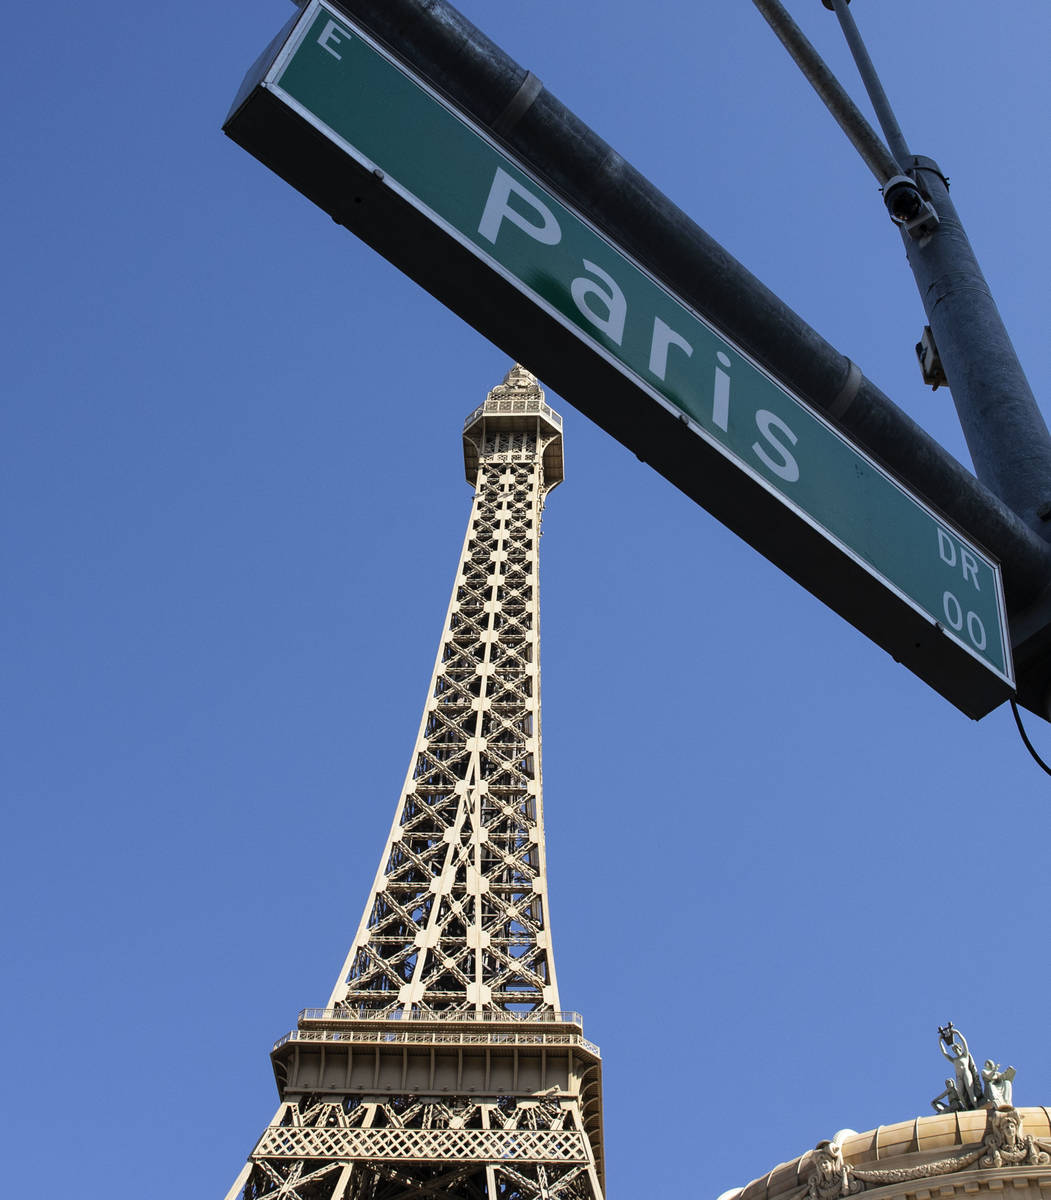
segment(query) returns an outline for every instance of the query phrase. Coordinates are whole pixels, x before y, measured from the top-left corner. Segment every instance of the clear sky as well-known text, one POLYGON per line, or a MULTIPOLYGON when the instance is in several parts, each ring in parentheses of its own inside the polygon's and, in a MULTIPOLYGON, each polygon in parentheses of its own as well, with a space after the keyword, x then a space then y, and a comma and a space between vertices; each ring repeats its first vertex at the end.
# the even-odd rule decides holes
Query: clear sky
MULTIPOLYGON (((7 602, 2 631, 5 829, 2 886, 8 1191, 13 1195, 74 1178, 85 1196, 222 1197, 275 1106, 268 1050, 304 1007, 324 1003, 357 924, 408 760, 469 508, 458 431, 510 360, 218 132, 244 71, 292 11, 286 0, 122 7, 60 3, 13 7, 2 90, 5 154, 3 533, 7 602)), ((547 507, 542 555, 545 784, 553 919, 561 995, 603 1049, 610 1196, 716 1196, 847 1127, 862 1130, 924 1113, 945 1077, 935 1029, 951 1017, 977 1055, 1017 1066, 1016 1102, 1051 1103, 1051 1047, 1046 1036, 1049 784, 1021 747, 1007 708, 972 723, 552 393, 565 422, 566 479, 547 507)), ((464 11, 965 462, 949 395, 923 388, 913 354, 923 312, 874 182, 750 3, 467 3, 464 11)), ((1051 10, 1044 0, 855 0, 853 7, 914 150, 939 159, 1038 397, 1048 395, 1046 155, 1051 10)), ((790 9, 860 97, 834 18, 817 0, 791 0, 790 9)), ((1029 718, 1035 741, 1051 756, 1051 729, 1029 718)))

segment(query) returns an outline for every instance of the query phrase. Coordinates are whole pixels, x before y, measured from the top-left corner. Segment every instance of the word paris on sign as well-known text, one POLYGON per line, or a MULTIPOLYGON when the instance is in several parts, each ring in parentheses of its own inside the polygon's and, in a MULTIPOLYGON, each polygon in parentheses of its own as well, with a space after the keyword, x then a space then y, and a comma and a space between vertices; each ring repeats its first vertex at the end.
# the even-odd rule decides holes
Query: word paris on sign
POLYGON ((969 715, 982 716, 1011 694, 1014 683, 998 564, 762 368, 531 174, 529 170, 334 7, 311 0, 247 76, 224 127, 230 136, 452 308, 969 715))

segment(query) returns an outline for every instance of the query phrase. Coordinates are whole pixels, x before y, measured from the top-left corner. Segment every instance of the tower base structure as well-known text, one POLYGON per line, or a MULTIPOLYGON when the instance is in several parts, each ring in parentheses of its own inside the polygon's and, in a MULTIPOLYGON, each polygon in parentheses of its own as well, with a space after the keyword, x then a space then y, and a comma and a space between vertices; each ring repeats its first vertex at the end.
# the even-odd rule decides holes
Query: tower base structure
POLYGON ((601 1200, 604 1193, 601 1135, 601 1063, 598 1048, 584 1038, 579 1014, 544 1011, 534 1014, 415 1013, 407 1018, 350 1013, 344 1009, 309 1009, 300 1014, 298 1027, 277 1042, 271 1056, 282 1102, 226 1199, 276 1197, 286 1200, 402 1200, 419 1197, 468 1197, 480 1200, 601 1200))

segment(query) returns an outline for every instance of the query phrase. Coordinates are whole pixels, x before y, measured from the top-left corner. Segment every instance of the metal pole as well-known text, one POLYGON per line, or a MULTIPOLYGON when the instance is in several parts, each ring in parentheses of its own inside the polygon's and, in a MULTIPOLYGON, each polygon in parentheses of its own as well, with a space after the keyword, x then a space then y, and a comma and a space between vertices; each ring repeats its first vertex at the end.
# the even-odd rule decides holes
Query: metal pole
POLYGON ((1036 532, 1051 540, 1051 437, 950 196, 947 182, 934 160, 917 156, 904 164, 935 208, 940 222, 929 237, 916 239, 902 232, 906 252, 930 325, 977 476, 1036 532))
MULTIPOLYGON (((938 221, 901 229, 907 254, 978 478, 1042 537, 1051 540, 1051 438, 965 231, 949 196, 948 183, 933 159, 912 157, 848 6, 849 0, 822 0, 835 11, 885 135, 903 170, 916 181, 921 196, 932 204, 938 221)), ((889 188, 885 194, 893 214, 889 188)))
POLYGON ((884 144, 779 0, 752 0, 777 35, 882 186, 902 170, 884 144))
POLYGON ((911 155, 902 132, 848 6, 849 0, 826 0, 826 7, 831 4, 838 19, 889 147, 897 162, 904 168, 911 155))
POLYGON ((836 13, 893 155, 866 122, 821 58, 777 0, 753 0, 883 186, 888 209, 900 227, 906 251, 979 480, 993 492, 1041 538, 1051 542, 1051 438, 948 192, 948 183, 933 160, 912 156, 845 0, 821 0, 825 7, 836 13))

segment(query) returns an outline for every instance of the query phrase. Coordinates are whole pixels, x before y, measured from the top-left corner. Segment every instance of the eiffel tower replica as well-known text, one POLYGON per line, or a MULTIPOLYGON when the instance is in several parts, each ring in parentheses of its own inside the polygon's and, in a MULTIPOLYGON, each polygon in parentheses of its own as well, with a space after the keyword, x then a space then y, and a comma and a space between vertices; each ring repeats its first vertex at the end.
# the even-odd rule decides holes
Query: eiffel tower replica
POLYGON ((532 374, 517 365, 466 420, 462 438, 467 479, 475 488, 473 506, 415 749, 365 912, 327 1007, 301 1011, 297 1028, 278 1041, 271 1054, 280 1103, 226 1200, 442 1200, 603 1200, 601 1056, 583 1034, 580 1014, 560 1010, 548 910, 541 771, 538 570, 539 524, 547 493, 564 478, 561 423, 532 374))

